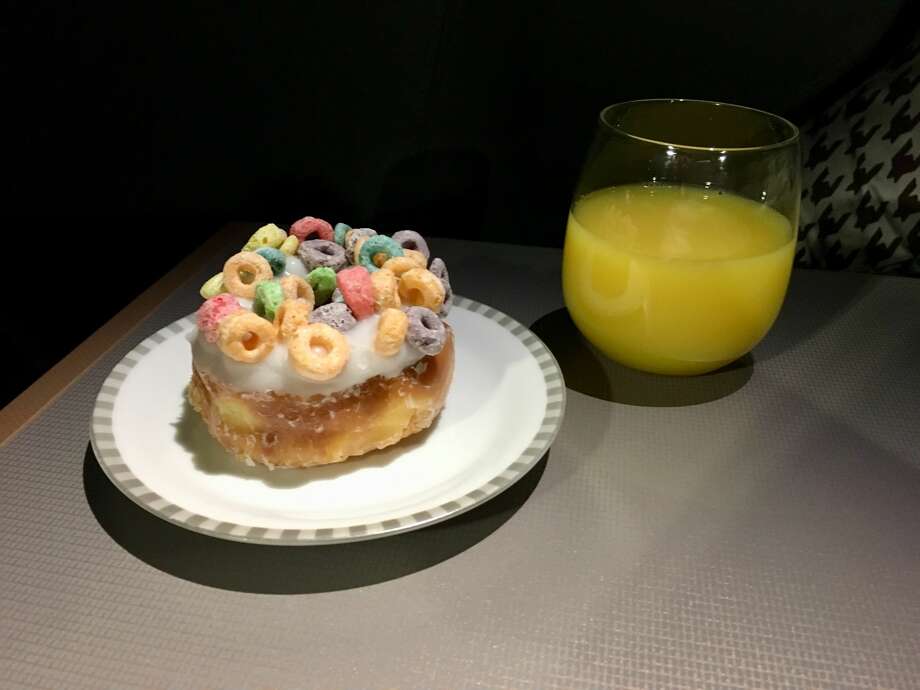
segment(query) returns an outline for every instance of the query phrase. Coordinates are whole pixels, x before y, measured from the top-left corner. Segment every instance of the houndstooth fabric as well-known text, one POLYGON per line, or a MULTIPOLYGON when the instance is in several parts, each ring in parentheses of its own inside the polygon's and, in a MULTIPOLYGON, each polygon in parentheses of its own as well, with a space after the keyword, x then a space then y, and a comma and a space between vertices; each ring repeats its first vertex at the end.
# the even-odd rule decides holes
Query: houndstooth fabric
POLYGON ((888 66, 831 106, 803 128, 803 193, 796 263, 801 266, 892 273, 920 276, 920 42, 914 42, 903 54, 892 60, 888 66))

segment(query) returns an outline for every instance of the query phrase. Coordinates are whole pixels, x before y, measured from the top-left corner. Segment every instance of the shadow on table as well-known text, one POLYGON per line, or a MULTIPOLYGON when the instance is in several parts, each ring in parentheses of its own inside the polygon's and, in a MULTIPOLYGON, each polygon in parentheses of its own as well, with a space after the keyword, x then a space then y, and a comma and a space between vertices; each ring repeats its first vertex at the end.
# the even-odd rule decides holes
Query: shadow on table
POLYGON ((567 387, 586 395, 607 401, 639 406, 668 407, 695 405, 720 399, 742 388, 753 375, 754 357, 749 354, 715 372, 691 377, 675 377, 644 373, 613 362, 594 348, 577 329, 564 307, 545 315, 532 324, 531 330, 540 337, 553 353, 562 369, 567 387))
POLYGON ((763 363, 785 352, 795 349, 799 344, 809 340, 817 333, 827 328, 861 301, 878 283, 879 277, 871 274, 848 272, 837 272, 814 269, 798 269, 793 272, 786 298, 776 322, 762 342, 756 348, 756 358, 763 363))
POLYGON ((99 466, 89 445, 85 455, 83 473, 85 494, 94 515, 101 526, 119 545, 144 562, 169 574, 200 584, 228 590, 272 594, 295 594, 334 591, 372 585, 423 570, 461 553, 485 538, 507 521, 524 503, 538 484, 545 469, 549 453, 526 475, 502 493, 476 508, 447 521, 420 530, 369 541, 317 546, 273 546, 226 541, 181 528, 153 515, 133 502, 111 483, 99 466))

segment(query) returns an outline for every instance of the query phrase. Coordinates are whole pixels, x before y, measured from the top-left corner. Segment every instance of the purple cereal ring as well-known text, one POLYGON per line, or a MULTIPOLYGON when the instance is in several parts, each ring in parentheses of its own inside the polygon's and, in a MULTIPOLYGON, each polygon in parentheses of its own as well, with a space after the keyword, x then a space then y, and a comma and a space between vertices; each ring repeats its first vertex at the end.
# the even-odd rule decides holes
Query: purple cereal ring
POLYGON ((392 234, 392 239, 404 249, 420 251, 424 256, 427 261, 430 257, 430 252, 426 242, 422 236, 417 232, 410 230, 402 230, 392 234))
POLYGON ((356 325, 357 321, 347 306, 341 302, 333 302, 317 308, 312 311, 309 317, 309 323, 324 323, 341 332, 348 331, 356 325))
POLYGON ((412 306, 405 310, 408 317, 408 325, 406 341, 411 345, 426 355, 436 355, 442 350, 446 341, 447 333, 445 325, 432 310, 422 307, 412 306))
POLYGON ((325 240, 307 240, 298 246, 297 253, 308 272, 319 267, 327 267, 337 272, 348 264, 344 249, 333 241, 325 240))
POLYGON ((432 260, 428 270, 433 274, 440 279, 445 290, 444 303, 438 315, 445 316, 449 313, 451 304, 452 292, 448 271, 445 262, 440 258, 436 258, 432 260))
POLYGON ((352 256, 355 244, 362 237, 369 237, 377 235, 376 231, 370 228, 356 228, 347 232, 344 248, 347 256, 352 256))

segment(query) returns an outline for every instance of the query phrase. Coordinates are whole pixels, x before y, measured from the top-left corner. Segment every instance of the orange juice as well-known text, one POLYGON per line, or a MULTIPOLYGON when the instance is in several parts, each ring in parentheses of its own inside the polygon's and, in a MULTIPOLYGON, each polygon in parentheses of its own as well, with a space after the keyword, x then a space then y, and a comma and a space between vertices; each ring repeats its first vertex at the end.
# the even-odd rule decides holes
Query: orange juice
POLYGON ((575 323, 586 337, 612 359, 635 368, 658 373, 685 375, 712 371, 747 353, 767 333, 781 308, 789 279, 796 243, 789 219, 764 205, 734 195, 690 186, 651 186, 629 185, 598 190, 577 200, 569 216, 563 262, 563 286, 566 304, 575 323))

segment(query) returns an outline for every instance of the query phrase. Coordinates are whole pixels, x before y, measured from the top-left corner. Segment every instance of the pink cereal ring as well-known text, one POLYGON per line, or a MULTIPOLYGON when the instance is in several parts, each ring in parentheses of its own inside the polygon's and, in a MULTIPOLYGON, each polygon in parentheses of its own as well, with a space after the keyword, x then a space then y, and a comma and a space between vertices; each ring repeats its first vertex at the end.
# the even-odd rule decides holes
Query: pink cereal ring
POLYGON ((295 222, 290 228, 290 234, 296 237, 301 242, 314 236, 319 239, 333 241, 334 237, 334 232, 332 226, 325 220, 318 218, 307 216, 295 222))
POLYGON ((208 299, 199 307, 197 314, 197 323, 199 331, 203 334, 207 341, 213 343, 217 342, 219 336, 218 329, 220 321, 243 308, 235 297, 227 292, 208 299))
POLYGON ((350 308, 355 317, 359 320, 371 316, 375 311, 375 296, 373 284, 370 274, 363 266, 355 266, 341 271, 336 276, 338 287, 342 294, 346 305, 350 308))

